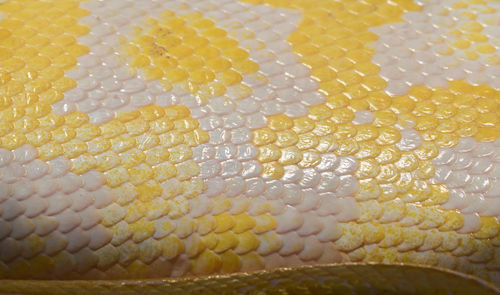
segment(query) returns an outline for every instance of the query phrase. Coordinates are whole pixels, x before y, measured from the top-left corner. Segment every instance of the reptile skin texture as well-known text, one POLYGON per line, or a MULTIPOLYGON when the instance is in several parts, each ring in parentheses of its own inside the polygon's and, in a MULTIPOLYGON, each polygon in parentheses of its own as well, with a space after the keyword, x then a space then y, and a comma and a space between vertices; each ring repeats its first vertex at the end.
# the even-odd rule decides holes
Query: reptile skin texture
POLYGON ((421 265, 454 270, 500 287, 500 1, 496 0, 240 0, 0 0, 0 280, 106 280, 188 278, 329 264, 368 263, 421 265))

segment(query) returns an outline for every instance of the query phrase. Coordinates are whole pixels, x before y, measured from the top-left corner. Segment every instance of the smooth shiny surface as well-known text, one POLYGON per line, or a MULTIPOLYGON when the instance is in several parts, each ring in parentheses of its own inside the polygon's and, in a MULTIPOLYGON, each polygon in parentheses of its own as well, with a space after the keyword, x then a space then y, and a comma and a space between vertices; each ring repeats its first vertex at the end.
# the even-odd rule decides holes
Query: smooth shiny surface
POLYGON ((413 265, 379 265, 338 264, 327 266, 285 268, 274 271, 263 271, 252 273, 242 273, 230 275, 220 275, 198 278, 171 280, 165 279, 161 280, 97 281, 40 281, 16 281, 8 280, 4 281, 3 291, 27 294, 73 294, 77 292, 81 294, 106 294, 110 293, 131 294, 159 293, 164 294, 220 294, 358 294, 436 294, 436 292, 446 294, 499 294, 499 290, 493 286, 476 278, 459 273, 427 267, 417 267, 413 265))

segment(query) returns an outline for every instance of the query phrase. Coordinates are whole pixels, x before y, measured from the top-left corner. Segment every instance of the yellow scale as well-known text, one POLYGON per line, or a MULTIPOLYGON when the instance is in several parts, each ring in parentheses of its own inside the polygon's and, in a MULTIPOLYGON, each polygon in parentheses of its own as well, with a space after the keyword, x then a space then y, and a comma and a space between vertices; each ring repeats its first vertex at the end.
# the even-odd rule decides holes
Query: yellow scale
MULTIPOLYGON (((435 173, 433 161, 440 149, 455 147, 461 138, 471 137, 480 142, 494 142, 500 136, 500 92, 486 85, 474 86, 464 81, 453 81, 448 88, 412 87, 407 96, 391 97, 383 91, 388 84, 378 74, 381 69, 370 61, 375 52, 369 45, 379 37, 370 28, 403 21, 402 13, 423 9, 411 1, 325 1, 245 0, 249 3, 301 11, 302 21, 287 41, 309 69, 327 102, 309 107, 307 116, 296 118, 280 115, 267 116, 267 126, 253 131, 252 143, 258 148, 263 178, 281 179, 286 165, 296 165, 302 169, 317 167, 324 153, 355 157, 360 163, 355 175, 360 185, 356 198, 361 214, 357 220, 341 224, 342 236, 332 244, 353 262, 405 263, 440 266, 447 260, 447 267, 498 283, 500 224, 495 217, 481 216, 481 228, 471 235, 456 232, 465 224, 460 212, 440 208, 449 198, 447 186, 427 182, 435 173), (425 141, 414 151, 402 151, 396 145, 402 136, 394 124, 413 127, 425 141), (374 116, 373 123, 357 125, 352 123, 356 112, 370 110, 374 116), (425 243, 434 251, 423 256, 416 249, 425 243), (411 173, 415 178, 408 181, 400 177, 400 173, 411 173), (469 262, 453 257, 471 254, 469 262)), ((185 214, 186 204, 173 197, 182 195, 186 203, 206 190, 206 184, 198 178, 200 166, 192 160, 193 148, 209 141, 209 135, 182 105, 163 107, 152 105, 121 113, 115 118, 99 126, 90 123, 89 115, 78 111, 62 116, 53 112, 51 105, 63 99, 64 93, 77 86, 75 81, 64 74, 77 66, 77 58, 89 52, 89 48, 78 43, 76 39, 90 33, 90 28, 77 22, 90 13, 73 0, 44 1, 28 0, 10 0, 0 5, 0 148, 13 150, 27 144, 37 148, 39 160, 48 161, 61 156, 71 160, 71 171, 78 176, 94 169, 104 174, 107 186, 121 192, 117 200, 121 210, 103 209, 101 224, 112 232, 113 240, 130 240, 116 247, 110 243, 96 251, 96 267, 112 278, 143 278, 171 272, 155 261, 156 257, 174 258, 186 253, 193 274, 237 273, 243 265, 253 265, 253 269, 264 269, 264 258, 255 252, 263 239, 271 247, 280 248, 282 241, 273 231, 279 223, 270 213, 271 203, 258 215, 223 213, 214 217, 188 218, 185 214), (152 217, 165 215, 178 221, 175 229, 166 221, 161 230, 173 233, 152 242, 150 238, 157 229, 152 217), (114 267, 124 251, 137 258, 124 269, 114 267), (174 177, 182 183, 181 191, 163 189, 160 183, 174 177), (201 238, 188 244, 183 237, 197 231, 201 238), (125 228, 115 221, 124 219, 129 226, 125 228), (152 264, 140 262, 150 255, 152 264), (135 153, 120 153, 133 148, 135 153)), ((178 15, 171 11, 164 11, 156 18, 148 18, 144 26, 134 28, 134 39, 121 41, 123 57, 132 66, 131 73, 143 70, 146 80, 160 82, 165 91, 181 86, 203 102, 225 95, 229 87, 236 88, 242 99, 252 93, 252 89, 242 83, 243 75, 257 74, 259 67, 228 33, 200 13, 178 15)), ((0 264, 0 278, 29 279, 54 270, 57 264, 68 262, 67 254, 51 257, 42 255, 0 264)), ((466 56, 472 60, 495 50, 471 11, 466 35, 456 30, 457 38, 442 55, 452 55, 455 49, 468 49, 466 56)), ((475 4, 497 13, 485 0, 457 1, 457 8, 475 4)), ((227 197, 221 196, 212 200, 212 206, 221 208, 233 206, 227 197)), ((80 274, 72 273, 66 277, 96 279, 94 272, 80 274)), ((43 240, 33 237, 30 247, 43 247, 43 240)))

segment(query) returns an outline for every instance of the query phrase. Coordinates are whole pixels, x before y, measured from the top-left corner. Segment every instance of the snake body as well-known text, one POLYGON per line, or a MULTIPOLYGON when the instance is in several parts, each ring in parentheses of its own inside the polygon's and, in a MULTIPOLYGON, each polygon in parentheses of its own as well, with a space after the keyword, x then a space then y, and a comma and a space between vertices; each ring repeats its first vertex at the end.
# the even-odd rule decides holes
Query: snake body
MULTIPOLYGON (((500 278, 500 2, 479 0, 347 0, 193 0, 9 0, 0 2, 0 280, 13 293, 23 279, 34 283, 49 280, 133 280, 202 278, 207 275, 236 276, 257 271, 273 271, 281 268, 312 267, 310 274, 337 271, 343 279, 345 263, 372 263, 432 266, 471 275, 498 286, 500 278), (321 268, 324 263, 340 268, 321 268)), ((375 273, 377 267, 359 267, 360 273, 375 273)))

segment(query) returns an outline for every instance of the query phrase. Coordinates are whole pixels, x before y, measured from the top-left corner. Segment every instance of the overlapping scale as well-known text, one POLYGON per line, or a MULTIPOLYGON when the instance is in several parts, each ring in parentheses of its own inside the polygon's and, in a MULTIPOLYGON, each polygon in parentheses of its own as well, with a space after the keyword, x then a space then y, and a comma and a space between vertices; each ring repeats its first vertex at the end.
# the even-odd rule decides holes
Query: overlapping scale
POLYGON ((451 268, 498 282, 499 211, 498 128, 497 42, 495 32, 498 5, 476 1, 414 2, 408 1, 299 1, 264 0, 234 1, 217 0, 181 1, 21 1, 11 0, 0 5, 0 137, 0 278, 70 278, 109 279, 175 277, 238 272, 322 263, 355 262, 415 263, 451 268))

